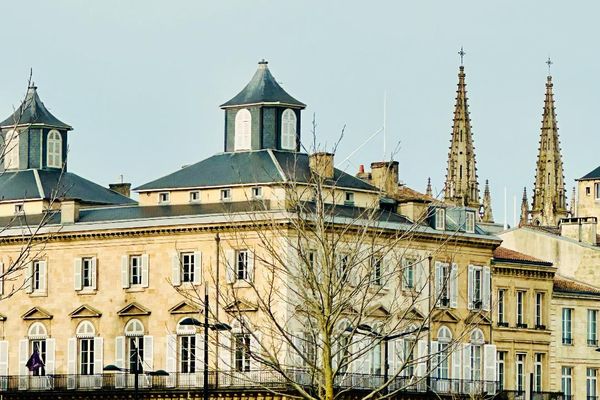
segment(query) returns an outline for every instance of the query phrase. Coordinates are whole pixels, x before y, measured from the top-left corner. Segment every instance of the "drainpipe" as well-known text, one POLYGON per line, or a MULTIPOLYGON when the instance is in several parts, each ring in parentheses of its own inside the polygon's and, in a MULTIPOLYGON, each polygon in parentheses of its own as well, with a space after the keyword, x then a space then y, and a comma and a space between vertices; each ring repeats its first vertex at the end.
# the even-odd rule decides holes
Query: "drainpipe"
MULTIPOLYGON (((215 276, 216 284, 215 291, 216 295, 215 304, 215 312, 216 322, 220 321, 219 317, 220 291, 220 240, 220 236, 217 232, 215 236, 216 252, 216 278, 215 276)), ((219 330, 215 328, 216 338, 216 347, 215 354, 216 358, 215 363, 216 363, 215 374, 215 382, 214 384, 215 388, 218 387, 219 377, 219 342, 220 344, 219 335, 219 330)))

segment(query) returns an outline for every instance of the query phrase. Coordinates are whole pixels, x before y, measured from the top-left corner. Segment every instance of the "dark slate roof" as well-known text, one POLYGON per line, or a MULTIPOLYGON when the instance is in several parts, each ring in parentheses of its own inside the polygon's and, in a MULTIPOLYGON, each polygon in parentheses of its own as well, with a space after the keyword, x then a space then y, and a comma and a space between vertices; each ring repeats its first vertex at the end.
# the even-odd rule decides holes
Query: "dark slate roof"
POLYGON ((0 175, 0 201, 27 200, 39 199, 66 198, 77 199, 84 203, 107 205, 135 204, 135 201, 109 189, 69 172, 62 173, 57 170, 37 170, 29 169, 12 172, 5 172, 0 175), (36 177, 36 173, 39 177, 39 186, 36 177))
POLYGON ((33 86, 28 88, 25 100, 15 112, 1 123, 0 124, 1 128, 18 125, 41 124, 63 129, 70 130, 73 128, 69 125, 64 123, 52 115, 48 109, 44 105, 37 93, 37 87, 33 86))
POLYGON ((584 176, 578 179, 579 180, 583 180, 600 179, 600 166, 598 167, 584 176))
POLYGON ((287 93, 277 82, 268 69, 267 62, 263 60, 259 63, 258 68, 253 77, 243 90, 230 100, 220 106, 222 108, 232 107, 241 105, 267 103, 282 104, 295 106, 305 108, 306 105, 297 100, 287 93))
MULTIPOLYGON (((217 186, 225 186, 239 184, 259 184, 279 182, 284 182, 283 172, 286 180, 292 180, 296 182, 305 183, 309 181, 310 175, 308 154, 267 149, 266 150, 222 153, 213 156, 158 179, 135 188, 136 191, 143 191, 163 189, 194 188, 217 186)), ((378 189, 359 179, 335 168, 333 180, 326 182, 332 185, 348 188, 377 191, 378 189)))

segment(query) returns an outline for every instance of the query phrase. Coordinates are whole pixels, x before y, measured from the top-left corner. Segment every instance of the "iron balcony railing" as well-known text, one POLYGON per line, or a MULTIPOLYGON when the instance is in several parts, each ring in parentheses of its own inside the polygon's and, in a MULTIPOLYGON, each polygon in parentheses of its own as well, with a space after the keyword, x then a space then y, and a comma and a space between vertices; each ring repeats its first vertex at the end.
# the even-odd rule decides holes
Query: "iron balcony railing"
MULTIPOLYGON (((15 376, 0 376, 0 392, 29 391, 63 391, 86 390, 133 390, 135 378, 133 374, 121 373, 117 372, 91 375, 58 375, 36 376, 27 375, 15 376)), ((386 391, 419 392, 433 392, 442 394, 493 395, 498 392, 498 383, 494 381, 477 381, 428 377, 399 377, 394 378, 386 391)), ((266 388, 275 389, 285 389, 290 387, 289 382, 279 373, 269 370, 239 371, 209 371, 208 382, 210 389, 229 390, 266 388)), ((166 389, 183 390, 203 388, 203 372, 193 373, 172 373, 167 376, 155 376, 140 374, 138 378, 138 390, 166 389)), ((384 382, 383 375, 348 373, 336 377, 335 384, 339 389, 371 390, 380 388, 384 382)), ((303 386, 313 386, 317 384, 316 380, 308 371, 291 369, 286 372, 290 380, 303 386)))

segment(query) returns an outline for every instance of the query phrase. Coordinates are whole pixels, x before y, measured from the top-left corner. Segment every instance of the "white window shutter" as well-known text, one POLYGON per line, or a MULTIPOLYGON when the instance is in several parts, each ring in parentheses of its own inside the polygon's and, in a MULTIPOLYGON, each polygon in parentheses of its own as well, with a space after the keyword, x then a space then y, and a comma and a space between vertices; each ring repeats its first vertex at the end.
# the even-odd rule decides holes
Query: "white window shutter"
POLYGON ((179 253, 176 252, 171 255, 171 261, 172 271, 171 282, 173 286, 180 286, 181 284, 181 261, 179 253))
POLYGON ((19 341, 19 377, 18 390, 25 390, 28 388, 29 382, 28 378, 29 374, 28 368, 26 366, 27 361, 30 355, 29 352, 29 343, 28 339, 23 339, 19 341))
POLYGON ((471 345, 467 343, 468 344, 463 344, 463 350, 462 355, 463 363, 462 361, 463 369, 463 375, 462 379, 466 380, 470 380, 471 378, 471 345))
POLYGON ((142 287, 146 287, 145 288, 149 287, 149 258, 148 254, 143 254, 141 258, 142 262, 142 287))
POLYGON ((434 377, 439 377, 439 373, 438 369, 440 364, 442 360, 441 356, 439 353, 439 342, 431 340, 431 353, 429 357, 430 359, 430 371, 427 372, 434 377))
POLYGON ((253 283, 254 279, 255 259, 255 253, 253 250, 249 250, 248 253, 248 260, 247 265, 248 271, 248 281, 253 283))
POLYGON ((46 374, 49 375, 53 375, 55 372, 55 339, 49 337, 46 341, 46 360, 44 360, 45 364, 46 374))
POLYGON ((218 352, 219 356, 218 363, 218 367, 219 371, 228 371, 231 369, 232 351, 232 340, 230 332, 223 331, 218 333, 218 339, 219 345, 218 352))
POLYGON ((196 371, 199 372, 199 371, 203 371, 204 365, 204 334, 202 333, 200 334, 195 334, 195 347, 194 351, 195 353, 196 367, 196 371))
MULTIPOLYGON (((77 374, 77 338, 69 338, 67 345, 67 375, 68 373, 67 382, 67 389, 75 389, 76 385, 76 380, 74 376, 77 374)), ((94 347, 94 353, 96 350, 94 347)))
POLYGON ((468 309, 471 310, 474 308, 474 303, 473 299, 474 291, 474 268, 471 264, 468 267, 468 309))
POLYGON ((43 293, 47 291, 47 281, 48 277, 47 270, 47 262, 45 261, 39 261, 39 274, 40 278, 39 291, 43 293))
POLYGON ((496 381, 496 345, 483 345, 483 358, 484 356, 483 364, 484 362, 483 379, 485 381, 496 381))
POLYGON ((90 268, 91 268, 90 272, 91 286, 92 290, 96 290, 97 288, 97 276, 98 278, 97 271, 97 258, 92 256, 91 260, 91 264, 90 268))
POLYGON ((115 365, 120 368, 124 368, 129 366, 125 364, 125 337, 123 336, 119 336, 115 338, 115 365))
POLYGON ((167 384, 167 387, 174 387, 176 382, 177 362, 177 335, 169 334, 166 338, 166 370, 169 374, 166 380, 167 384))
POLYGON ((461 375, 462 365, 462 344, 458 343, 454 343, 453 350, 451 356, 451 362, 452 368, 450 378, 458 380, 458 379, 462 379, 461 375))
POLYGON ((236 266, 235 259, 235 251, 231 249, 230 249, 226 251, 226 275, 227 283, 234 283, 236 274, 235 273, 235 264, 236 266))
POLYGON ((287 363, 293 368, 298 368, 303 366, 303 361, 302 357, 304 345, 304 332, 291 332, 291 343, 289 346, 288 354, 288 358, 287 363))
POLYGON ((422 377, 426 376, 427 372, 427 359, 431 356, 427 352, 427 340, 418 340, 417 342, 416 357, 413 358, 418 361, 415 371, 415 375, 418 377, 422 377))
POLYGON ((250 337, 250 349, 251 359, 250 363, 251 365, 250 370, 255 371, 260 370, 262 365, 259 360, 262 353, 261 348, 261 344, 260 344, 262 336, 260 332, 254 332, 250 337))
POLYGON ((27 263, 27 274, 25 277, 24 287, 26 292, 28 293, 32 293, 33 289, 33 261, 31 261, 27 263))
POLYGON ((457 308, 458 298, 458 267, 456 263, 451 264, 450 279, 450 287, 449 285, 450 293, 450 308, 457 308))
POLYGON ((0 262, 0 295, 3 295, 4 293, 4 285, 5 279, 4 272, 5 274, 4 267, 4 263, 2 262, 0 262))
POLYGON ((483 290, 483 302, 482 307, 484 311, 491 311, 491 272, 489 267, 485 266, 483 268, 483 282, 482 286, 483 290))
MULTIPOLYGON (((402 342, 399 340, 387 341, 387 350, 388 370, 389 376, 393 376, 397 372, 398 368, 398 361, 397 359, 398 355, 396 350, 397 342, 402 342)), ((385 358, 383 368, 385 369, 386 365, 385 364, 385 358)))
POLYGON ((202 253, 200 252, 194 252, 194 258, 193 279, 193 284, 198 285, 202 284, 203 280, 202 271, 202 253))
POLYGON ((94 366, 93 370, 94 374, 102 374, 104 365, 103 354, 103 337, 94 337, 94 366))
POLYGON ((8 374, 8 341, 0 341, 0 376, 7 376, 8 374))
POLYGON ((438 307, 441 303, 440 301, 441 299, 440 297, 442 292, 443 286, 448 284, 449 283, 445 282, 445 278, 442 273, 442 263, 436 261, 435 266, 435 298, 437 299, 437 303, 438 307))
POLYGON ((143 368, 145 372, 147 370, 152 371, 154 370, 153 361, 153 336, 144 336, 143 339, 144 348, 143 351, 143 368))
POLYGON ((129 257, 125 255, 124 254, 121 258, 121 278, 122 288, 128 288, 130 287, 129 272, 129 257))
POLYGON ((73 271, 74 283, 74 290, 78 291, 82 289, 82 259, 78 257, 74 261, 73 271))

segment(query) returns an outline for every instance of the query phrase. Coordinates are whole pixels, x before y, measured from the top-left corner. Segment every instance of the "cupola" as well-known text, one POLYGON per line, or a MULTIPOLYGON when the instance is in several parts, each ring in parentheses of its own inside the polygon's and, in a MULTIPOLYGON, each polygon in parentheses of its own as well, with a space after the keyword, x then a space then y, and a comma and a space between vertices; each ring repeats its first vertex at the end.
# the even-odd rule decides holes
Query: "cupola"
POLYGON ((33 84, 28 87, 25 99, 18 109, 0 124, 0 134, 3 146, 3 157, 0 170, 51 169, 66 169, 67 145, 67 133, 72 127, 53 116, 40 99, 37 92, 37 87, 33 84))
POLYGON ((225 112, 225 133, 224 148, 225 152, 271 149, 294 151, 298 151, 300 147, 300 132, 301 122, 300 113, 306 106, 287 93, 274 78, 269 69, 267 61, 263 60, 258 63, 258 68, 253 77, 243 90, 230 100, 220 106, 225 112))

